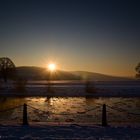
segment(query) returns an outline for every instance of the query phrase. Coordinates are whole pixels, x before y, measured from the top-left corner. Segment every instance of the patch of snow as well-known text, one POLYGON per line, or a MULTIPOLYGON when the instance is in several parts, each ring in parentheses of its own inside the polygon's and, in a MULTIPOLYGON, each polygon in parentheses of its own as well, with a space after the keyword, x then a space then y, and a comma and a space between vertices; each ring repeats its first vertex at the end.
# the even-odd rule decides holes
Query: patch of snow
POLYGON ((106 127, 98 126, 92 125, 94 126, 82 125, 76 125, 70 124, 72 125, 40 125, 22 126, 2 125, 0 127, 0 139, 12 139, 31 140, 39 140, 48 139, 46 140, 58 139, 63 140, 61 139, 70 140, 95 140, 120 140, 139 140, 140 138, 140 126, 116 126, 110 126, 106 127))

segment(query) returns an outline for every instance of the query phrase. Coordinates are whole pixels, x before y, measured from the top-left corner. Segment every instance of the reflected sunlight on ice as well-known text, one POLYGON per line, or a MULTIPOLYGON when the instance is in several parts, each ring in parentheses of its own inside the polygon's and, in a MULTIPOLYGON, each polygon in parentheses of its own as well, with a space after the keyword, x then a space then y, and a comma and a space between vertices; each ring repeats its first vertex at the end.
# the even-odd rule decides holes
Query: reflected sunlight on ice
MULTIPOLYGON (((54 97, 50 98, 46 97, 36 97, 38 98, 33 97, 27 98, 1 98, 2 106, 0 106, 0 110, 8 108, 13 107, 16 105, 23 105, 21 104, 26 103, 29 105, 46 112, 49 112, 49 115, 40 111, 34 110, 29 107, 28 108, 28 116, 30 121, 37 122, 41 122, 39 121, 45 122, 49 121, 54 122, 84 122, 97 123, 101 122, 102 104, 106 104, 112 107, 116 107, 124 109, 134 113, 140 113, 140 103, 138 98, 99 98, 71 97, 54 97), (96 110, 92 110, 93 108, 97 108, 96 110), (58 114, 60 114, 65 114, 64 115, 60 115, 58 114), (68 114, 70 115, 65 115, 66 114, 68 114)), ((124 112, 118 112, 114 110, 107 108, 108 121, 111 122, 127 122, 132 123, 139 122, 140 124, 140 120, 139 117, 135 116, 130 116, 124 112)), ((1 122, 5 117, 5 116, 10 120, 17 120, 21 121, 22 119, 22 107, 19 109, 15 109, 14 111, 1 114, 0 118, 1 122)))

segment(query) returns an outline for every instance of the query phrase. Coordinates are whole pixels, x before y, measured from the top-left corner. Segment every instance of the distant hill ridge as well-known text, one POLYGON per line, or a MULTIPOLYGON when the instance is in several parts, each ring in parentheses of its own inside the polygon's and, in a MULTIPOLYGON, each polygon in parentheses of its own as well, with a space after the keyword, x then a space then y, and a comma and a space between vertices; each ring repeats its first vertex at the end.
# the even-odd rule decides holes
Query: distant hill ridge
POLYGON ((116 81, 117 79, 117 81, 124 80, 132 80, 132 78, 123 77, 115 76, 114 76, 103 74, 93 72, 81 71, 73 71, 75 72, 71 72, 74 74, 81 77, 82 79, 86 79, 100 81, 114 81, 112 80, 116 81))
POLYGON ((21 66, 23 67, 18 67, 16 68, 18 76, 19 76, 26 79, 31 80, 45 80, 51 78, 49 79, 56 80, 79 80, 81 79, 80 76, 76 76, 76 75, 69 72, 58 70, 52 74, 50 76, 50 74, 47 70, 46 68, 31 66, 21 66))
MULTIPOLYGON (((103 74, 91 72, 81 71, 64 71, 58 70, 52 74, 50 78, 53 80, 85 80, 90 79, 88 80, 105 81, 114 81, 118 80, 116 81, 123 80, 130 80, 132 79, 121 77, 111 76, 103 74)), ((17 71, 17 73, 20 77, 30 80, 44 80, 48 79, 50 75, 49 76, 49 72, 46 69, 46 68, 31 66, 23 66, 19 67, 16 67, 17 71)))

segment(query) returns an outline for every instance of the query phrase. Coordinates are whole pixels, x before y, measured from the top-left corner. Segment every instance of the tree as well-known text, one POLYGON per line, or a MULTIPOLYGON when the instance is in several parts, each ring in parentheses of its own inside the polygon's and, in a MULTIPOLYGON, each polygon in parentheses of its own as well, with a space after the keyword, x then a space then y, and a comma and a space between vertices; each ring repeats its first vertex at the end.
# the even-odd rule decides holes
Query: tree
POLYGON ((15 65, 14 64, 10 59, 6 57, 2 57, 1 59, 0 57, 0 74, 6 84, 8 78, 12 78, 13 75, 14 77, 15 72, 16 68, 15 70, 15 65))
POLYGON ((135 69, 137 73, 136 76, 138 78, 140 78, 140 64, 139 62, 135 69))

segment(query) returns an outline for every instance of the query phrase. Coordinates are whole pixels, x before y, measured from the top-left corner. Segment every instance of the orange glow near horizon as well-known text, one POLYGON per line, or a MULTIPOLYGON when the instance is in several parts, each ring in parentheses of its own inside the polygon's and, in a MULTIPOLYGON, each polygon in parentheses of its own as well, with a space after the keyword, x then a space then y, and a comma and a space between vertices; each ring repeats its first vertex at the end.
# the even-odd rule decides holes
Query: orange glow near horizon
POLYGON ((115 62, 117 63, 113 63, 111 59, 110 62, 106 63, 102 60, 102 62, 101 62, 98 60, 96 60, 93 62, 86 60, 87 57, 84 57, 84 59, 78 60, 77 60, 73 57, 65 59, 67 57, 65 56, 61 57, 56 55, 55 58, 51 56, 49 60, 46 56, 39 60, 35 59, 34 60, 27 58, 29 59, 24 58, 21 62, 21 60, 16 58, 12 58, 13 62, 17 65, 15 66, 34 66, 46 68, 46 71, 55 72, 59 70, 66 71, 85 71, 99 73, 107 75, 116 76, 130 77, 134 77, 136 73, 135 71, 135 67, 137 63, 136 63, 129 65, 122 64, 117 61, 115 62), (49 67, 50 67, 49 65, 51 64, 55 64, 55 69, 54 67, 52 71, 49 67), (85 58, 85 62, 84 60, 85 58))

